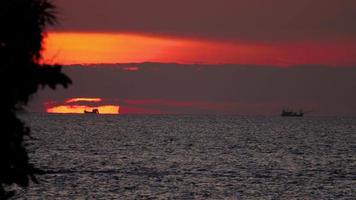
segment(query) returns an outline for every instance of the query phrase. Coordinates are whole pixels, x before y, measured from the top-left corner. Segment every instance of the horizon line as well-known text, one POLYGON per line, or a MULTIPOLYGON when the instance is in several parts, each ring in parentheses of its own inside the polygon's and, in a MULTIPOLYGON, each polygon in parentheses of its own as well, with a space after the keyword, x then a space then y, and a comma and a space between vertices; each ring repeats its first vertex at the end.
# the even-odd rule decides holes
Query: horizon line
POLYGON ((111 66, 118 65, 145 65, 149 64, 168 65, 172 65, 193 66, 205 66, 209 67, 218 66, 229 66, 250 67, 263 67, 284 68, 309 67, 313 67, 334 68, 356 68, 356 64, 354 65, 342 65, 320 64, 297 64, 283 65, 261 64, 254 64, 232 63, 194 63, 174 62, 157 62, 147 61, 143 62, 116 62, 109 63, 111 62, 93 63, 79 63, 67 64, 63 64, 57 63, 65 67, 79 67, 77 66, 84 67, 105 67, 99 65, 113 65, 111 66))

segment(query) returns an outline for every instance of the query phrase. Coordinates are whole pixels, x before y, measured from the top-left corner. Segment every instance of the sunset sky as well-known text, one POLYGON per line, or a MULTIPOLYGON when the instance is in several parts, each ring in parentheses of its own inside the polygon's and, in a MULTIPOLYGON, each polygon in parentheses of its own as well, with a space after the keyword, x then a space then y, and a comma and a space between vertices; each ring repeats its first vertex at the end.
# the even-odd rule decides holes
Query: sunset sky
MULTIPOLYGON (((120 106, 120 113, 194 113, 198 112, 258 114, 272 114, 280 110, 284 106, 319 109, 321 114, 350 114, 346 108, 356 106, 351 101, 341 109, 339 105, 345 97, 356 99, 345 87, 345 78, 337 75, 349 70, 347 80, 355 78, 355 71, 351 70, 356 64, 356 1, 350 0, 333 1, 317 0, 214 0, 210 1, 202 0, 152 0, 148 1, 136 0, 58 0, 57 2, 59 24, 49 30, 45 43, 43 61, 51 63, 59 63, 70 66, 68 69, 73 76, 91 74, 90 77, 80 77, 74 80, 74 88, 55 96, 46 91, 38 97, 37 104, 45 105, 45 110, 56 112, 60 108, 65 111, 78 110, 75 112, 106 106, 120 106), (295 96, 295 98, 281 100, 279 97, 262 98, 257 94, 246 92, 252 87, 274 85, 271 76, 287 86, 289 81, 284 77, 308 77, 308 73, 312 73, 315 80, 327 81, 323 84, 312 81, 310 87, 318 86, 315 98, 310 97, 308 87, 303 94, 302 87, 292 85, 281 92, 277 86, 268 89, 271 94, 279 92, 281 96, 295 96), (196 79, 190 84, 203 86, 195 88, 198 91, 180 92, 174 95, 159 86, 163 84, 174 84, 165 79, 153 79, 162 76, 181 82, 187 77, 195 75, 196 79), (242 79, 251 79, 250 86, 238 86, 239 90, 228 89, 226 93, 214 90, 211 82, 222 84, 217 89, 231 88, 231 84, 237 84, 242 79), (74 98, 101 98, 102 101, 90 107, 80 100, 81 105, 65 102, 74 98), (334 103, 322 98, 318 92, 330 89, 327 80, 332 81, 334 90, 342 93, 332 94, 334 103), (84 83, 91 79, 105 81, 102 88, 94 87, 90 92, 86 91, 84 83), (218 68, 215 78, 195 71, 211 67, 218 68), (241 77, 233 66, 238 69, 245 68, 253 68, 248 77, 241 77), (117 69, 114 74, 118 73, 123 81, 112 79, 111 75, 102 71, 111 71, 113 67, 117 69), (205 89, 203 85, 212 87, 206 95, 195 96, 189 95, 205 89), (184 77, 174 73, 182 67, 191 69, 184 77), (152 77, 151 81, 144 82, 145 87, 130 87, 136 84, 143 84, 142 78, 152 77), (89 67, 100 67, 100 72, 93 74, 89 67), (284 68, 292 68, 288 76, 282 76, 284 68), (150 89, 155 90, 159 95, 146 93, 150 89), (319 73, 315 73, 315 68, 324 68, 319 73), (130 96, 128 91, 142 95, 130 96), (324 112, 322 106, 328 107, 330 111, 324 112), (116 63, 129 63, 120 65, 109 65, 116 63), (251 80, 263 80, 263 84, 251 80), (149 67, 141 63, 150 62, 149 67), (115 92, 111 88, 121 88, 115 92), (324 80, 327 73, 330 79, 324 80), (139 71, 141 79, 136 77, 139 71)), ((347 87, 354 87, 356 81, 351 81, 347 87)), ((183 87, 173 87, 177 90, 187 90, 183 87)), ((261 94, 265 92, 260 88, 261 94)))

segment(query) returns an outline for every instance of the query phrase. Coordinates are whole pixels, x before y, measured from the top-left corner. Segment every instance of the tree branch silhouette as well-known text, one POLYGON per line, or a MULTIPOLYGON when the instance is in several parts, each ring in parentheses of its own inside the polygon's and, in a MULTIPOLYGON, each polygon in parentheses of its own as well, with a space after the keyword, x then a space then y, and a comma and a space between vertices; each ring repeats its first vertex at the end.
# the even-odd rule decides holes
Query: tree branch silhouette
POLYGON ((14 193, 5 189, 9 186, 16 184, 23 187, 27 187, 30 181, 37 182, 35 175, 41 173, 41 170, 37 169, 29 163, 29 158, 24 143, 24 137, 30 135, 30 129, 16 116, 16 112, 28 103, 31 96, 41 88, 48 86, 54 90, 58 84, 66 88, 71 84, 71 80, 61 71, 61 65, 50 65, 41 63, 41 54, 43 47, 43 40, 45 36, 46 26, 56 24, 56 10, 54 4, 49 0, 0 0, 0 87, 2 94, 0 100, 0 105, 2 108, 2 121, 0 137, 0 199, 5 199, 11 197, 14 193))

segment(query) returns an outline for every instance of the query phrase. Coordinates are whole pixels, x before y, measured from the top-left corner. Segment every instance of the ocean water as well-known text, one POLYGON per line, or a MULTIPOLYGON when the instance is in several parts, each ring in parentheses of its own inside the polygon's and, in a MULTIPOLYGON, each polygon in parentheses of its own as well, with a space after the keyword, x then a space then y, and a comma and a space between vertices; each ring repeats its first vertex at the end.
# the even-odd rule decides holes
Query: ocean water
POLYGON ((63 115, 29 114, 22 117, 32 129, 34 139, 28 140, 31 162, 47 172, 43 175, 38 176, 40 184, 32 184, 28 189, 20 189, 14 199, 225 199, 356 199, 356 118, 316 117, 299 118, 186 115, 117 116, 103 115, 63 115))

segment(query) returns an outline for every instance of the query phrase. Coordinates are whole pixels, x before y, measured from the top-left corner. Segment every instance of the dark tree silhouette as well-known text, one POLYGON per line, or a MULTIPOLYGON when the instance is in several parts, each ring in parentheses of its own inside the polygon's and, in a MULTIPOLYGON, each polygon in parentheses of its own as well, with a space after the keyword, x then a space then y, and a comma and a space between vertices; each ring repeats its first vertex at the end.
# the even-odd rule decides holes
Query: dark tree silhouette
POLYGON ((14 184, 24 187, 28 186, 31 180, 36 182, 35 175, 41 172, 30 164, 27 152, 24 145, 25 136, 29 136, 30 131, 16 115, 17 111, 27 104, 32 94, 36 93, 39 87, 43 87, 48 86, 53 89, 59 84, 67 87, 71 82, 69 78, 61 72, 61 66, 55 64, 54 66, 41 63, 41 58, 42 42, 45 35, 45 29, 47 25, 51 25, 56 22, 54 5, 48 0, 0 0, 0 90, 1 94, 0 103, 1 108, 0 157, 0 199, 4 199, 10 197, 13 193, 6 190, 7 186, 14 184))

